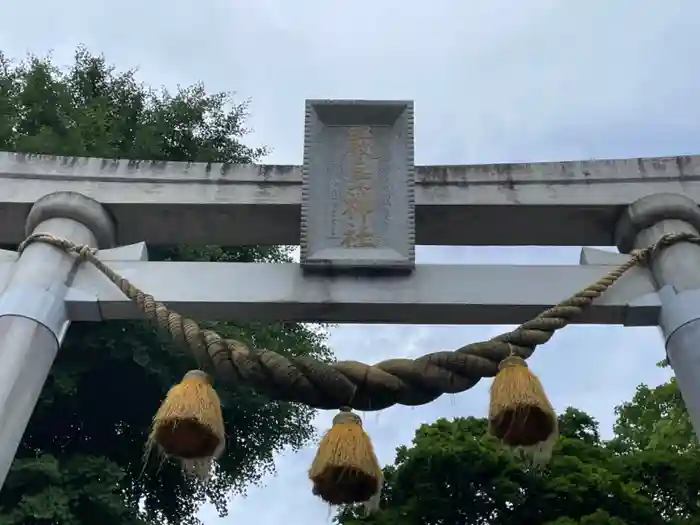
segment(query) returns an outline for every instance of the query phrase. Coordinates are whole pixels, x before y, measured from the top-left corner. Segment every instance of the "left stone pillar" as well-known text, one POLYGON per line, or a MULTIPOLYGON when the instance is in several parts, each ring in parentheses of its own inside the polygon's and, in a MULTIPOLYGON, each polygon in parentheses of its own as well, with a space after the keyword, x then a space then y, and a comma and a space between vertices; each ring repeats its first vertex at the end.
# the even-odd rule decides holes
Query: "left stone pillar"
MULTIPOLYGON (((79 263, 78 259, 53 246, 41 242, 28 245, 16 263, 8 285, 0 295, 0 488, 3 485, 25 430, 60 346, 70 323, 65 304, 66 293, 79 263)), ((46 233, 82 245, 88 245, 100 249, 111 248, 115 242, 115 226, 105 209, 97 202, 80 194, 69 192, 60 192, 47 195, 36 202, 27 216, 25 234, 46 233)))

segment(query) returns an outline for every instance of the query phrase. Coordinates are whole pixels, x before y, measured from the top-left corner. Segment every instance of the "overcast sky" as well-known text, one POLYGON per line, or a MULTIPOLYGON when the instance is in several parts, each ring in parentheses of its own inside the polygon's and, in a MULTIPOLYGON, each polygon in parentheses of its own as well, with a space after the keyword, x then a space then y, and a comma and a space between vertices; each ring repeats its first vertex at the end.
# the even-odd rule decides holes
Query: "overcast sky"
MULTIPOLYGON (((76 46, 81 43, 123 69, 139 66, 141 78, 151 84, 171 87, 203 81, 209 91, 235 90, 241 99, 252 98, 250 145, 266 144, 274 149, 267 163, 301 163, 303 107, 306 98, 414 99, 416 111, 416 163, 421 164, 455 164, 688 154, 700 152, 700 70, 696 67, 700 44, 695 31, 700 23, 700 3, 692 0, 507 0, 360 0, 346 1, 314 0, 121 0, 19 0, 3 2, 0 12, 0 50, 15 57, 52 50, 58 63, 69 64, 76 46)), ((618 327, 569 327, 537 352, 530 365, 540 375, 558 411, 571 404, 596 416, 608 436, 614 419, 614 406, 631 397, 638 383, 658 384, 669 376, 653 364, 663 358, 663 344, 655 329, 625 329, 618 327)), ((201 514, 207 525, 243 523, 302 525, 331 522, 331 511, 312 496, 306 475, 315 447, 309 449, 277 458, 278 474, 232 503, 229 517, 220 520, 208 509, 201 514)), ((508 327, 346 326, 332 330, 330 340, 337 357, 374 361, 396 356, 414 356, 488 338, 508 327)), ((418 408, 397 407, 364 416, 382 463, 393 462, 395 447, 409 442, 418 425, 438 418, 486 414, 488 383, 482 382, 474 390, 418 408)), ((578 264, 578 248, 446 248, 418 249, 418 262, 578 264)), ((318 428, 325 428, 333 413, 320 414, 318 428)))

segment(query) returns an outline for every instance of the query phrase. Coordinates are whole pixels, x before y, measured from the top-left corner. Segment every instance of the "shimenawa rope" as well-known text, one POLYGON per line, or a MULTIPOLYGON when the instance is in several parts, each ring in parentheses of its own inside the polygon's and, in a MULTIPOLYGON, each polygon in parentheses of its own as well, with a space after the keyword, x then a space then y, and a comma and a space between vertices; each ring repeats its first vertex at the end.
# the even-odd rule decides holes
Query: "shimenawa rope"
POLYGON ((700 243, 700 236, 686 233, 666 234, 653 246, 633 252, 628 261, 573 296, 524 323, 514 330, 487 341, 469 344, 456 350, 431 353, 416 359, 392 359, 370 365, 355 361, 341 361, 329 364, 307 357, 283 356, 272 351, 251 349, 242 342, 223 338, 215 332, 200 328, 196 322, 173 311, 133 285, 98 259, 95 250, 48 234, 30 235, 19 247, 20 254, 30 243, 43 242, 75 255, 93 265, 111 281, 162 331, 191 350, 202 368, 235 383, 245 383, 276 400, 299 402, 315 408, 328 409, 347 407, 359 410, 380 410, 395 404, 414 406, 429 403, 445 393, 458 393, 471 388, 482 378, 496 376, 500 362, 512 354, 527 360, 532 354, 536 346, 547 342, 555 332, 571 323, 629 269, 638 264, 645 264, 664 248, 680 242, 700 243))

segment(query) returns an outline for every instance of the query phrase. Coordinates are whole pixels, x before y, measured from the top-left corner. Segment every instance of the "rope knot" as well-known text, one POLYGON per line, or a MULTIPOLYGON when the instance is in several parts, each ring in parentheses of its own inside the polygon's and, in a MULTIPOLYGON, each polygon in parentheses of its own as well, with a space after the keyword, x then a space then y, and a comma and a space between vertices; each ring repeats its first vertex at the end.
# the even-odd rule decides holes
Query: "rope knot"
POLYGON ((521 357, 517 355, 511 354, 500 362, 498 366, 499 371, 506 369, 506 368, 523 367, 527 368, 528 366, 526 361, 521 357))
POLYGON ((77 254, 81 259, 86 260, 97 255, 98 250, 87 245, 83 245, 79 246, 76 246, 77 250, 76 251, 77 254))
POLYGON ((362 421, 360 417, 356 414, 350 411, 341 409, 339 413, 335 415, 332 421, 333 425, 338 424, 349 423, 353 423, 362 426, 362 421))
POLYGON ((651 250, 647 249, 635 249, 630 252, 630 256, 634 259, 636 263, 642 266, 647 266, 650 261, 651 257, 651 250))

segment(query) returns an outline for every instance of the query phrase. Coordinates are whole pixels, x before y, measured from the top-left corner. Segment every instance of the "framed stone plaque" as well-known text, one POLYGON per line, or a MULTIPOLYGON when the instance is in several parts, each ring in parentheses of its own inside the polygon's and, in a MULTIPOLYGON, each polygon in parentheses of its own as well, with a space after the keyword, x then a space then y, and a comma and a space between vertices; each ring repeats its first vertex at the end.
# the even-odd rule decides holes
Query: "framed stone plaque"
POLYGON ((415 180, 414 153, 413 104, 409 101, 380 101, 308 100, 306 104, 301 220, 301 264, 305 270, 373 270, 389 272, 411 272, 415 262, 414 187, 415 180))

